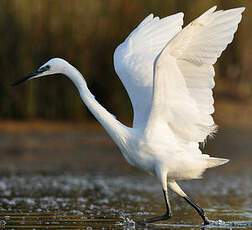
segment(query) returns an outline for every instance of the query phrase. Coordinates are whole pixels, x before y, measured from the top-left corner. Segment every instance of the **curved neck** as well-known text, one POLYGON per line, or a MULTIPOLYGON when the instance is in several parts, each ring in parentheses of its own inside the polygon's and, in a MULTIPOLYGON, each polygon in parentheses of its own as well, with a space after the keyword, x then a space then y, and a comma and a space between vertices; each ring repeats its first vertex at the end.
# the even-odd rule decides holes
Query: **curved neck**
POLYGON ((128 135, 130 128, 126 126, 121 123, 110 113, 102 106, 95 100, 95 98, 89 90, 87 86, 86 82, 80 72, 74 67, 68 63, 69 67, 64 70, 64 74, 71 79, 77 88, 83 101, 91 112, 105 129, 110 136, 122 151, 123 150, 126 143, 126 139, 128 135))

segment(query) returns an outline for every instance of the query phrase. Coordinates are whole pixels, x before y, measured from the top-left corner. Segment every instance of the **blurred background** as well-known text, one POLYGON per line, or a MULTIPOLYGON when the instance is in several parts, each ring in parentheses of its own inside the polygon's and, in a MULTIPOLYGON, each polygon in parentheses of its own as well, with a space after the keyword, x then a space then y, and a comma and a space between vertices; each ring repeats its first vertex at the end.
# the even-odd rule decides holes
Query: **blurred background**
MULTIPOLYGON (((0 229, 2 225, 14 229, 24 226, 45 228, 51 224, 58 227, 63 225, 70 226, 90 226, 100 229, 105 226, 101 219, 109 221, 106 226, 114 225, 114 229, 121 229, 119 224, 123 224, 129 220, 141 219, 164 212, 161 190, 156 179, 130 166, 125 160, 109 137, 83 104, 76 89, 70 80, 61 75, 31 80, 15 87, 9 86, 14 82, 32 72, 51 58, 56 57, 64 58, 77 68, 84 76, 92 93, 101 104, 121 121, 130 125, 133 117, 130 101, 122 84, 114 71, 113 60, 114 50, 143 19, 152 12, 157 16, 164 17, 181 11, 185 13, 184 26, 215 4, 220 10, 244 6, 246 10, 233 41, 227 48, 215 66, 216 72, 214 94, 216 111, 214 115, 216 123, 221 127, 214 140, 209 140, 204 151, 214 156, 231 159, 230 164, 205 172, 204 180, 184 182, 183 186, 188 193, 193 195, 206 210, 210 219, 230 221, 232 227, 241 225, 252 226, 252 183, 251 179, 252 145, 252 11, 252 0, 91 0, 0 0, 0 6, 0 146, 0 229)), ((174 217, 170 223, 200 223, 200 219, 189 206, 172 194, 174 217)))
MULTIPOLYGON (((215 66, 216 72, 216 87, 214 91, 217 109, 217 120, 222 122, 224 112, 237 119, 237 107, 241 120, 250 120, 249 112, 252 95, 252 67, 251 63, 252 57, 252 19, 249 13, 252 8, 252 2, 248 0, 210 1, 195 0, 191 1, 176 0, 162 1, 145 0, 133 1, 128 0, 124 1, 112 0, 108 1, 100 0, 93 1, 89 0, 84 1, 78 0, 67 1, 47 0, 43 1, 29 0, 1 0, 0 5, 0 32, 1 36, 0 57, 1 78, 0 85, 0 120, 13 119, 33 119, 87 121, 93 118, 84 107, 74 86, 67 78, 60 76, 30 81, 13 89, 9 84, 26 75, 37 68, 52 57, 62 57, 79 69, 86 79, 89 87, 99 102, 122 121, 132 121, 132 110, 127 94, 114 70, 113 63, 113 53, 115 49, 138 24, 145 17, 151 13, 163 17, 181 11, 185 13, 184 26, 215 4, 220 9, 225 9, 243 6, 247 7, 242 20, 232 43, 223 54, 215 66), (241 109, 244 109, 243 115, 240 114, 241 109)), ((224 119, 228 119, 225 113, 224 119)))

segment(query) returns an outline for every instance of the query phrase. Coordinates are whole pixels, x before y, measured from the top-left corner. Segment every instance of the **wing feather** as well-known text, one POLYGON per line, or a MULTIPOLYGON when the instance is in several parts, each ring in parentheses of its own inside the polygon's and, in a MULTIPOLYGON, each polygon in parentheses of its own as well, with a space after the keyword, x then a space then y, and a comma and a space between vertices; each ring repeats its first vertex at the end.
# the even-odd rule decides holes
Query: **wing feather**
POLYGON ((176 36, 170 41, 158 57, 155 63, 154 80, 154 93, 152 107, 147 128, 150 129, 151 125, 155 124, 154 120, 163 120, 171 128, 173 132, 181 141, 194 142, 202 142, 215 131, 216 126, 211 115, 214 111, 214 102, 212 90, 214 86, 214 70, 213 65, 222 52, 232 40, 235 32, 241 19, 241 14, 245 8, 239 8, 223 11, 215 11, 216 7, 213 7, 188 25, 176 36))
POLYGON ((136 29, 132 31, 125 41, 116 48, 114 55, 114 63, 115 69, 129 96, 134 110, 134 118, 133 127, 144 127, 148 118, 150 111, 152 101, 153 89, 153 64, 156 57, 170 40, 180 31, 183 23, 183 12, 160 19, 157 17, 153 17, 153 14, 148 16, 140 23, 136 29))

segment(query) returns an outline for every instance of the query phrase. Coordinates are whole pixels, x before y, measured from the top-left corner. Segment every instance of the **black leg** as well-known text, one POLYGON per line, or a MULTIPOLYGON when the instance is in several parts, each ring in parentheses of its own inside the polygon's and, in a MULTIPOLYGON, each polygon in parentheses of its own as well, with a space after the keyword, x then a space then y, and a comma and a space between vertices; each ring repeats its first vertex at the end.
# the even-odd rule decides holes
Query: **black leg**
POLYGON ((182 197, 196 210, 203 220, 205 225, 208 225, 210 223, 208 219, 205 215, 204 210, 198 205, 191 200, 187 197, 182 197))
POLYGON ((145 219, 142 221, 137 222, 137 224, 142 225, 149 223, 155 222, 158 221, 166 220, 170 218, 171 218, 172 214, 171 216, 171 210, 169 201, 168 196, 168 191, 163 190, 164 195, 165 199, 166 207, 166 213, 164 215, 156 217, 145 219))

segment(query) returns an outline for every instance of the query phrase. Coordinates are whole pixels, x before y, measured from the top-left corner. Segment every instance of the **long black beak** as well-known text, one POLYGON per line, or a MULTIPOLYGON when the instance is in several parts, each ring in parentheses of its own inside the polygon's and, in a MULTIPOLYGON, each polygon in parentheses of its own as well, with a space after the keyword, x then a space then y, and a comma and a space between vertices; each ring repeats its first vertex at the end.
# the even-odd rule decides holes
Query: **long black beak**
POLYGON ((31 78, 36 76, 41 73, 46 72, 44 71, 48 70, 48 67, 44 67, 42 68, 41 68, 36 71, 31 73, 27 76, 19 80, 18 81, 11 84, 13 86, 15 86, 27 80, 31 79, 31 78))

